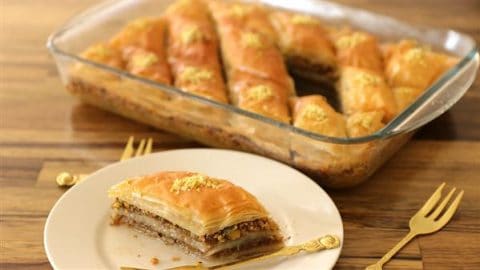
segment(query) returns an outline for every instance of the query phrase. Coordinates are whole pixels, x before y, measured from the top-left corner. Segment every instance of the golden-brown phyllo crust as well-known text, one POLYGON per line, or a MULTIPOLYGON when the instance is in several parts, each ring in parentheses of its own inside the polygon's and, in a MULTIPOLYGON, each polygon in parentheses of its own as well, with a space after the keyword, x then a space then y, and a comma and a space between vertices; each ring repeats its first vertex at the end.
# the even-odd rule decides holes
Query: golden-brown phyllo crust
POLYGON ((429 48, 421 46, 414 41, 410 40, 403 40, 397 44, 389 46, 386 53, 386 69, 385 74, 390 85, 394 87, 410 87, 425 90, 447 70, 453 66, 456 62, 455 58, 447 56, 443 54, 434 52, 429 48))
POLYGON ((371 70, 383 75, 384 69, 382 54, 377 39, 372 35, 366 32, 354 31, 347 29, 341 29, 331 35, 335 46, 338 65, 345 66, 351 66, 371 70))
POLYGON ((211 234, 233 225, 240 223, 269 217, 268 213, 255 197, 242 188, 222 179, 218 179, 191 172, 161 172, 156 174, 128 179, 110 188, 109 197, 117 199, 159 216, 174 224, 186 229, 195 235, 200 236, 211 234))
POLYGON ((217 24, 223 27, 219 27, 220 34, 231 28, 249 30, 263 35, 268 38, 271 42, 276 43, 277 39, 277 36, 275 31, 269 20, 269 11, 265 7, 258 4, 250 4, 231 1, 232 2, 213 0, 207 2, 217 24))
POLYGON ((342 114, 335 111, 328 103, 325 97, 318 95, 312 95, 296 98, 291 98, 290 102, 293 114, 293 122, 294 126, 300 128, 323 135, 333 137, 346 137, 347 133, 346 132, 345 120, 342 114))
POLYGON ((123 69, 125 64, 122 58, 121 52, 117 49, 111 46, 107 43, 101 43, 90 46, 83 52, 80 56, 91 61, 109 66, 113 68, 123 69))
MULTIPOLYGON (((295 91, 292 80, 288 73, 281 54, 278 48, 262 34, 248 30, 238 29, 231 28, 229 31, 224 31, 220 37, 221 41, 223 60, 229 77, 234 76, 234 72, 245 72, 261 78, 273 81, 283 86, 293 95, 295 91)), ((223 28, 219 24, 218 28, 223 28)))
POLYGON ((360 137, 367 136, 379 130, 385 126, 382 122, 384 112, 378 111, 373 111, 371 112, 361 112, 353 114, 348 117, 346 121, 347 132, 349 137, 360 137))
MULTIPOLYGON (((110 45, 122 51, 127 50, 131 47, 137 47, 156 53, 159 58, 165 59, 165 31, 166 26, 163 18, 139 18, 129 23, 118 33, 110 40, 110 45)), ((128 51, 121 53, 128 53, 128 51)))
MULTIPOLYGON (((107 66, 113 68, 121 70, 125 69, 125 63, 122 57, 121 51, 120 51, 106 43, 99 43, 93 45, 89 47, 81 53, 81 57, 95 63, 102 64, 107 66)), ((72 69, 72 75, 76 77, 82 77, 82 79, 100 85, 105 85, 112 81, 118 81, 119 77, 111 72, 89 65, 83 63, 75 64, 74 69, 72 69)))
POLYGON ((292 13, 284 11, 274 11, 271 15, 271 20, 277 32, 278 39, 278 43, 290 67, 295 71, 303 73, 307 71, 316 72, 320 76, 326 76, 326 78, 335 76, 336 66, 335 52, 333 46, 328 37, 326 29, 322 26, 322 22, 318 19, 311 16, 292 13))
POLYGON ((387 84, 383 76, 373 71, 352 67, 346 67, 346 66, 341 69, 340 79, 337 86, 339 93, 343 112, 348 115, 349 115, 359 112, 382 111, 384 114, 383 120, 385 123, 392 119, 397 114, 397 108, 392 90, 390 88, 387 84))
POLYGON ((169 85, 171 84, 171 76, 170 71, 164 60, 160 59, 155 53, 141 48, 135 48, 130 51, 129 56, 127 60, 127 69, 131 74, 148 79, 161 83, 169 85))
POLYGON ((223 103, 228 103, 226 86, 222 75, 222 71, 218 52, 219 46, 213 22, 209 15, 208 10, 201 0, 183 0, 175 3, 168 8, 165 15, 168 25, 168 58, 175 80, 175 86, 185 91, 200 95, 223 103))
POLYGON ((417 88, 409 87, 395 87, 393 88, 392 88, 399 112, 402 111, 416 100, 424 91, 425 90, 417 88))
POLYGON ((274 82, 256 77, 246 73, 237 72, 229 81, 229 86, 232 103, 237 107, 286 123, 290 123, 290 115, 287 101, 288 91, 282 86, 274 82))
POLYGON ((225 84, 223 78, 216 69, 210 67, 196 66, 182 66, 178 65, 176 72, 175 81, 175 86, 184 91, 191 93, 213 100, 223 103, 227 103, 228 101, 226 93, 225 84))

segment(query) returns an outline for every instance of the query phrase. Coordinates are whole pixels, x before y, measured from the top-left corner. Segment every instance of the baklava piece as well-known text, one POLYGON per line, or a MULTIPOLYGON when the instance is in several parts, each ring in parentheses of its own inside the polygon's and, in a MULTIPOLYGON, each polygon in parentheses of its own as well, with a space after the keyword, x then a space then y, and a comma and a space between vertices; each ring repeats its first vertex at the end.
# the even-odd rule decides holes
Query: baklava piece
POLYGON ((131 48, 129 56, 127 60, 127 70, 132 74, 137 76, 155 81, 167 85, 171 84, 171 77, 169 67, 165 64, 165 59, 161 59, 158 55, 151 51, 146 50, 141 48, 131 48))
POLYGON ((380 111, 384 113, 383 122, 385 123, 391 120, 397 113, 397 106, 392 91, 386 82, 383 76, 375 72, 363 69, 352 67, 342 67, 340 78, 337 88, 342 106, 342 111, 347 115, 351 115, 355 113, 361 112, 380 111))
POLYGON ((170 70, 166 58, 166 47, 165 40, 166 28, 164 18, 140 18, 129 23, 109 41, 111 46, 121 52, 124 60, 127 64, 127 70, 132 74, 164 84, 170 85, 172 81, 170 70))
MULTIPOLYGON (((222 56, 228 79, 236 72, 242 72, 249 73, 260 78, 273 81, 282 86, 289 95, 295 95, 293 80, 288 73, 281 53, 269 34, 265 34, 260 27, 253 27, 247 22, 258 20, 259 12, 247 12, 243 13, 241 22, 246 23, 237 23, 237 20, 231 18, 236 18, 237 14, 232 10, 241 9, 249 10, 250 6, 245 6, 238 4, 230 4, 226 5, 211 5, 211 11, 216 23, 221 42, 222 56)), ((271 27, 268 17, 265 17, 264 23, 266 28, 271 27)), ((261 9, 257 6, 252 6, 251 9, 261 9)))
POLYGON ((295 73, 299 75, 307 78, 331 83, 337 77, 336 68, 336 61, 334 48, 328 37, 327 31, 322 25, 320 20, 311 16, 291 13, 283 11, 274 11, 271 15, 271 20, 277 32, 278 39, 278 43, 290 69, 295 73))
POLYGON ((395 87, 391 90, 393 90, 394 95, 398 109, 399 112, 402 111, 412 104, 418 97, 424 93, 424 90, 419 88, 407 87, 395 87))
POLYGON ((175 3, 167 9, 165 16, 168 23, 168 58, 175 80, 175 86, 184 91, 192 93, 223 103, 228 103, 226 86, 222 74, 222 69, 218 53, 219 48, 218 41, 213 23, 209 15, 208 10, 201 0, 183 0, 175 3))
POLYGON ((232 104, 240 108, 286 123, 290 123, 290 117, 288 105, 288 99, 283 87, 274 82, 256 77, 246 73, 237 72, 229 81, 229 88, 230 88, 232 104))
POLYGON ((244 3, 213 0, 207 2, 210 9, 218 24, 225 26, 218 30, 224 30, 230 28, 243 29, 252 31, 261 34, 267 38, 273 43, 277 43, 277 35, 275 30, 271 24, 269 18, 269 11, 265 7, 258 4, 250 4, 244 3))
POLYGON ((291 104, 293 115, 293 122, 294 126, 300 128, 323 135, 333 137, 346 137, 347 133, 346 132, 345 120, 342 114, 335 111, 328 103, 325 97, 318 95, 313 95, 296 98, 291 98, 291 104))
POLYGON ((335 31, 331 35, 335 46, 338 65, 343 66, 349 66, 361 68, 373 71, 383 75, 384 69, 382 54, 377 39, 372 35, 366 32, 354 31, 347 28, 345 28, 335 31))
POLYGON ((392 87, 410 87, 425 90, 447 70, 453 66, 457 61, 455 58, 447 56, 443 54, 434 52, 427 47, 423 47, 411 40, 404 40, 396 44, 389 47, 387 54, 386 71, 385 71, 387 79, 392 87))
POLYGON ((243 189, 227 181, 192 172, 161 172, 156 174, 128 179, 110 188, 109 195, 114 201, 112 205, 113 212, 112 219, 112 224, 127 224, 147 234, 161 239, 168 244, 173 244, 179 246, 189 253, 193 253, 206 258, 215 258, 231 260, 259 255, 275 251, 283 247, 283 240, 278 226, 270 217, 265 209, 254 196, 243 189))
MULTIPOLYGON (((81 53, 81 57, 95 63, 105 65, 109 67, 121 70, 125 68, 125 63, 122 58, 121 52, 107 43, 99 43, 89 47, 81 53)), ((75 67, 73 70, 73 75, 77 77, 82 77, 83 79, 92 83, 104 84, 103 80, 107 81, 110 80, 114 80, 118 78, 116 75, 114 75, 107 71, 103 71, 101 68, 97 68, 93 66, 81 63, 75 65, 75 67)))
POLYGON ((348 136, 352 138, 356 137, 360 137, 367 136, 379 130, 385 126, 382 122, 383 116, 383 112, 375 111, 370 112, 364 112, 356 113, 348 117, 346 121, 346 125, 348 136))
POLYGON ((166 24, 164 18, 151 18, 147 17, 145 18, 139 18, 130 22, 118 33, 110 39, 110 45, 122 51, 122 52, 128 56, 130 48, 141 48, 153 52, 163 59, 165 59, 165 38, 166 24))

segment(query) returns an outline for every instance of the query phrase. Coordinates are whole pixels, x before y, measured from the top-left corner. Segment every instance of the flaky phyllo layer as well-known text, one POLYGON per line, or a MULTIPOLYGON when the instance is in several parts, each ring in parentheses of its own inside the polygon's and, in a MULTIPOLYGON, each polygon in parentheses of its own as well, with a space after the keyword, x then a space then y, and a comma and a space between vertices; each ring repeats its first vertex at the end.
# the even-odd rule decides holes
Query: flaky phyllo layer
POLYGON ((158 237, 168 243, 176 244, 188 251, 206 257, 237 258, 257 255, 275 250, 283 246, 283 242, 278 227, 255 197, 243 189, 225 180, 217 179, 196 173, 184 172, 162 172, 156 174, 126 180, 112 187, 109 191, 109 196, 114 199, 112 220, 112 224, 129 224, 152 236, 158 237))

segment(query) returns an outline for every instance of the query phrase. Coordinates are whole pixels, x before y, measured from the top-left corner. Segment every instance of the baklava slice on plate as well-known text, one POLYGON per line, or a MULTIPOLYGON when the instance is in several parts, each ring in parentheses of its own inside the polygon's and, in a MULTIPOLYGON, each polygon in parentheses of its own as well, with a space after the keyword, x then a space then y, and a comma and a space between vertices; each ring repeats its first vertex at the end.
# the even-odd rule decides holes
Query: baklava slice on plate
POLYGON ((128 179, 112 187, 109 191, 109 197, 114 198, 112 224, 128 224, 152 236, 160 238, 168 244, 178 245, 188 252, 196 254, 206 258, 216 258, 229 260, 260 255, 274 251, 283 246, 283 239, 277 225, 270 217, 265 209, 254 196, 243 189, 227 181, 192 172, 161 172, 156 174, 128 179))

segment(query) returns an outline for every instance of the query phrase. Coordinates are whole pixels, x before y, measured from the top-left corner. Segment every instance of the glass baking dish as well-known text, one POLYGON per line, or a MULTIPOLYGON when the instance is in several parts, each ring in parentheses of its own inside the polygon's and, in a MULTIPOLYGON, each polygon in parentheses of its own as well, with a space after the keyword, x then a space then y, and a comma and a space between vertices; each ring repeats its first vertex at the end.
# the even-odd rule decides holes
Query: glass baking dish
POLYGON ((368 136, 357 138, 335 138, 312 133, 232 106, 219 103, 181 91, 175 88, 137 77, 126 72, 87 60, 78 56, 88 46, 109 38, 129 21, 138 17, 160 15, 173 0, 121 0, 106 2, 92 8, 74 18, 49 37, 48 47, 54 57, 63 82, 68 90, 83 101, 147 124, 200 142, 209 146, 241 150, 268 156, 296 167, 311 175, 321 185, 336 188, 350 187, 362 182, 370 176, 403 145, 408 141, 415 131, 447 110, 460 99, 472 84, 479 66, 479 57, 474 39, 464 34, 450 30, 441 30, 412 26, 387 17, 329 2, 312 0, 268 0, 260 1, 268 5, 310 14, 321 18, 327 23, 334 25, 344 24, 373 33, 382 41, 395 41, 406 38, 413 38, 434 48, 458 56, 461 60, 457 65, 447 72, 428 89, 412 104, 381 130, 368 136), (106 80, 89 80, 88 76, 74 71, 79 64, 88 67, 87 71, 102 75, 106 80))

